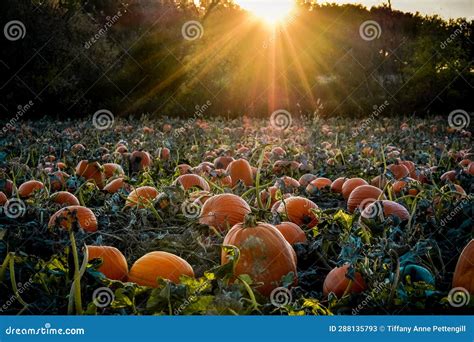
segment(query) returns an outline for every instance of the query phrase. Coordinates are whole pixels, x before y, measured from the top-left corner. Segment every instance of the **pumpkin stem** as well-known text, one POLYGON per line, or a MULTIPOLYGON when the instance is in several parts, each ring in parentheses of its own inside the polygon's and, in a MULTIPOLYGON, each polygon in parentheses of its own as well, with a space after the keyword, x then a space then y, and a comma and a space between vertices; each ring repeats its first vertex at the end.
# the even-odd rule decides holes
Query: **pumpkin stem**
POLYGON ((82 315, 82 309, 81 288, 80 279, 81 277, 79 269, 79 260, 77 251, 77 247, 74 233, 71 228, 69 231, 74 262, 74 278, 73 282, 74 290, 74 301, 76 309, 76 314, 82 315))
POLYGON ((243 223, 243 227, 246 228, 254 227, 257 225, 257 221, 255 215, 251 213, 250 213, 246 215, 243 223))

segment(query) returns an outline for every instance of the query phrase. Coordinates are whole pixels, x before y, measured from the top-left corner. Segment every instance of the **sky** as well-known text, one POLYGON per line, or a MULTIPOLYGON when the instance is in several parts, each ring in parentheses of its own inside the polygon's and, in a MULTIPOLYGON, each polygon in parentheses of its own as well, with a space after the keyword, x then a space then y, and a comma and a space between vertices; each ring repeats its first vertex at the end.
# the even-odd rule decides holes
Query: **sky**
MULTIPOLYGON (((392 8, 406 12, 414 12, 418 11, 423 14, 437 14, 444 18, 452 18, 465 17, 469 19, 474 19, 474 0, 392 0, 392 8)), ((379 0, 360 0, 356 1, 340 0, 331 0, 326 2, 343 4, 344 3, 360 3, 369 8, 374 5, 379 5, 385 1, 379 0)), ((322 3, 326 1, 318 1, 322 3)))

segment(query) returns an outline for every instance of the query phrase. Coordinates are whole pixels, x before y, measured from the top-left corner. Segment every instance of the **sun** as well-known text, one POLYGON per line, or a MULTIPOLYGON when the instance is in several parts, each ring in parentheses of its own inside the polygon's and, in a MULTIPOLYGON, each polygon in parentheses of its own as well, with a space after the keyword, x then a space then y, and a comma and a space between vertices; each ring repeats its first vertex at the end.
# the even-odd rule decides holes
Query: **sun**
POLYGON ((272 25, 283 22, 290 13, 294 7, 294 0, 236 0, 235 2, 242 8, 248 11, 254 15, 261 19, 267 23, 272 25))

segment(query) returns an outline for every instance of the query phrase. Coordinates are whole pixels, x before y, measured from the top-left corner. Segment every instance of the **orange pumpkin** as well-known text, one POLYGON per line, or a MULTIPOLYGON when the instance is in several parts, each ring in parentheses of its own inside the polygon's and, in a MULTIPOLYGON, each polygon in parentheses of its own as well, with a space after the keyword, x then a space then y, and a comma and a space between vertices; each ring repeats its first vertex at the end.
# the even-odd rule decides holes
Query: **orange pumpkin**
POLYGON ((174 182, 173 184, 179 184, 185 189, 183 190, 187 190, 193 187, 197 187, 205 191, 210 191, 210 188, 208 182, 202 177, 198 175, 192 174, 185 174, 187 175, 182 175, 177 178, 174 182))
POLYGON ((167 252, 159 251, 155 251, 147 254, 138 259, 132 266, 128 275, 128 281, 133 282, 139 285, 144 286, 157 287, 158 283, 157 282, 158 277, 168 280, 175 283, 180 283, 180 277, 184 275, 190 277, 194 277, 194 272, 190 264, 179 256, 167 252))
POLYGON ((317 178, 317 176, 308 173, 301 176, 298 181, 300 184, 300 185, 305 187, 308 186, 309 183, 317 178))
POLYGON ((106 179, 108 179, 114 176, 124 176, 125 174, 123 168, 119 165, 115 163, 106 163, 104 164, 103 165, 104 175, 106 179))
POLYGON ((190 165, 186 164, 179 164, 176 168, 177 172, 178 170, 179 175, 191 174, 192 172, 192 167, 190 165))
POLYGON ((145 208, 150 206, 155 198, 160 194, 154 187, 148 186, 142 186, 132 191, 128 196, 126 202, 126 206, 131 207, 145 208))
POLYGON ((128 274, 128 267, 126 259, 124 256, 117 248, 109 246, 93 246, 90 245, 86 246, 88 254, 88 261, 95 259, 102 259, 102 265, 97 269, 102 273, 108 278, 114 280, 118 280, 120 281, 125 280, 128 274))
POLYGON ((226 169, 230 163, 234 161, 234 158, 229 156, 221 156, 214 159, 214 165, 215 169, 226 169))
POLYGON ((316 226, 318 222, 318 217, 310 210, 314 209, 318 209, 318 206, 313 202, 306 198, 298 196, 290 197, 281 202, 276 210, 280 214, 286 214, 288 220, 300 226, 305 225, 309 228, 316 226))
POLYGON ((474 162, 470 162, 467 167, 466 170, 467 173, 471 175, 474 175, 474 162))
POLYGON ((468 293, 474 294, 474 239, 472 239, 465 247, 461 253, 457 262, 455 270, 453 276, 453 282, 452 284, 453 288, 457 287, 461 287, 470 292, 468 293))
POLYGON ((304 232, 299 226, 292 222, 283 222, 275 226, 282 234, 288 242, 292 245, 296 243, 305 243, 308 241, 304 232))
POLYGON ((331 270, 326 277, 323 286, 323 293, 326 297, 329 293, 333 293, 340 298, 347 291, 347 293, 359 293, 364 291, 367 287, 367 286, 362 276, 359 272, 355 272, 355 278, 351 280, 348 276, 346 276, 349 268, 348 264, 338 267, 331 270))
POLYGON ((351 193, 348 199, 347 207, 349 212, 353 213, 358 207, 362 210, 368 205, 373 202, 384 197, 382 191, 378 188, 371 185, 362 185, 355 188, 351 193))
POLYGON ((399 161, 399 164, 404 165, 408 170, 411 177, 416 174, 416 168, 415 163, 411 161, 406 160, 404 161, 399 161))
POLYGON ((253 175, 251 166, 247 160, 240 158, 242 159, 235 160, 230 163, 227 168, 227 173, 231 176, 232 182, 232 188, 241 180, 246 186, 251 186, 253 183, 253 175))
POLYGON ((0 191, 0 205, 4 206, 3 205, 8 201, 8 198, 4 192, 0 191))
POLYGON ((18 195, 23 198, 26 198, 32 196, 35 192, 40 190, 44 188, 44 184, 42 182, 34 180, 30 180, 20 185, 18 189, 18 195))
MULTIPOLYGON (((245 224, 239 223, 231 228, 224 238, 223 245, 231 245, 237 247, 240 252, 240 256, 234 270, 236 276, 246 274, 250 276, 254 282, 264 283, 256 289, 263 295, 268 296, 275 288, 279 286, 283 276, 293 271, 295 284, 297 280, 296 259, 296 254, 291 246, 277 228, 267 223, 256 223, 247 219, 245 224)), ((223 265, 229 262, 229 256, 224 249, 221 255, 221 264, 223 265)))
POLYGON ((130 159, 130 164, 132 172, 139 172, 150 168, 152 164, 152 160, 150 155, 148 152, 144 151, 134 151, 130 156, 129 161, 130 159))
POLYGON ((287 176, 284 176, 280 178, 275 182, 274 187, 281 190, 283 194, 284 193, 292 193, 296 191, 300 186, 300 183, 295 179, 291 177, 287 176))
POLYGON ((103 189, 105 191, 109 193, 115 193, 124 187, 126 184, 123 177, 119 177, 109 182, 103 189))
POLYGON ((352 191, 359 186, 365 185, 369 185, 368 184, 364 179, 360 178, 352 178, 345 181, 342 187, 342 194, 344 199, 347 201, 352 191))
POLYGON ((318 191, 322 191, 326 189, 330 190, 332 183, 330 179, 322 177, 320 177, 310 182, 306 188, 306 191, 310 194, 316 193, 318 191))
POLYGON ((76 170, 76 175, 82 177, 88 181, 93 181, 101 190, 104 185, 104 176, 101 165, 97 162, 90 162, 87 160, 83 160, 78 163, 76 170))
POLYGON ((80 203, 79 201, 75 195, 69 192, 65 191, 58 191, 60 192, 53 193, 50 197, 51 200, 55 203, 68 206, 77 205, 79 207, 80 203))
POLYGON ((66 179, 70 177, 69 176, 68 174, 62 171, 56 171, 56 172, 49 174, 50 186, 51 190, 54 191, 58 191, 64 188, 66 183, 66 179))
POLYGON ((0 179, 0 191, 3 191, 7 196, 11 196, 13 191, 13 182, 10 180, 0 179))
POLYGON ((331 191, 335 193, 342 193, 342 189, 343 185, 347 179, 346 177, 339 177, 331 183, 331 191))
POLYGON ((442 182, 443 181, 449 181, 454 182, 456 180, 457 172, 454 170, 450 170, 452 171, 448 171, 442 174, 440 178, 442 182))
POLYGON ((401 164, 392 164, 388 166, 387 167, 387 168, 393 175, 397 180, 403 178, 408 177, 410 173, 408 169, 405 165, 401 164))
POLYGON ((49 228, 53 228, 58 225, 64 229, 68 230, 77 226, 82 229, 89 232, 93 232, 97 230, 97 220, 95 214, 89 209, 83 206, 73 205, 61 209, 51 216, 48 225, 49 228))
POLYGON ((220 231, 224 231, 236 224, 244 221, 245 216, 251 212, 250 206, 240 197, 232 194, 221 194, 212 197, 207 200, 202 207, 199 222, 206 225, 214 227, 220 231))
POLYGON ((211 182, 216 184, 222 187, 228 187, 232 185, 232 178, 227 173, 224 169, 215 169, 210 172, 211 180, 211 182))
POLYGON ((392 189, 396 195, 398 195, 402 193, 402 192, 406 190, 408 194, 412 196, 416 196, 419 192, 417 188, 413 186, 413 183, 416 183, 417 181, 411 178, 407 178, 406 180, 399 180, 395 182, 392 186, 392 189))

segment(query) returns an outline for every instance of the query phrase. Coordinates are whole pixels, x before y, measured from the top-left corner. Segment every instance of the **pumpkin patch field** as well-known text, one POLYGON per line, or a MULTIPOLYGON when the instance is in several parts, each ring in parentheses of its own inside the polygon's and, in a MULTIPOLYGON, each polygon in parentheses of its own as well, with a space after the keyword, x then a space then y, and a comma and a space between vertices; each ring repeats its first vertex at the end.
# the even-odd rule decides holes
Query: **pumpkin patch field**
POLYGON ((140 119, 116 119, 108 129, 97 129, 90 120, 54 121, 47 119, 20 122, 0 139, 0 309, 2 314, 172 315, 265 315, 466 314, 474 309, 474 260, 473 219, 474 161, 471 132, 451 129, 443 118, 421 119, 381 118, 362 128, 361 121, 344 118, 323 119, 317 116, 296 118, 289 127, 276 127, 272 121, 245 117, 233 120, 200 118, 191 122, 173 118, 150 119, 145 116, 140 119))

